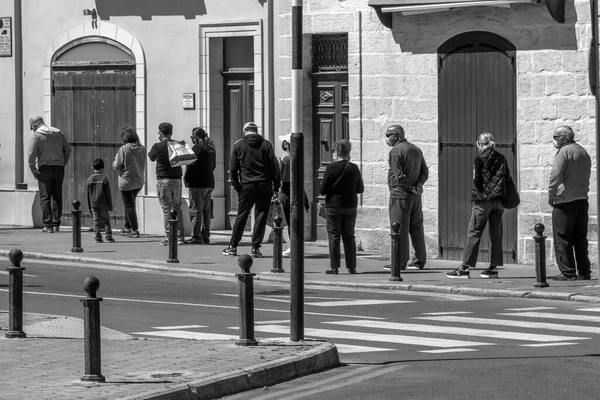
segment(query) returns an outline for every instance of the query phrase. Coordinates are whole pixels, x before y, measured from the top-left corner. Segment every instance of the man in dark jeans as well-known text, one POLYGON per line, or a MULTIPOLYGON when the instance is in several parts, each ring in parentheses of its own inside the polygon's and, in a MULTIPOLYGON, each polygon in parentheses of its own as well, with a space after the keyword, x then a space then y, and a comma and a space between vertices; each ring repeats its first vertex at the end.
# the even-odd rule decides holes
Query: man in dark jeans
POLYGON ((42 117, 30 118, 30 129, 34 132, 29 144, 28 155, 29 167, 34 177, 38 182, 41 208, 44 226, 41 232, 48 233, 58 232, 60 227, 62 211, 62 187, 64 176, 64 168, 69 159, 71 151, 68 142, 62 132, 58 129, 45 124, 42 117))
POLYGON ((237 216, 233 228, 229 246, 223 250, 223 255, 237 256, 237 247, 242 237, 245 226, 252 207, 255 206, 255 224, 253 229, 251 257, 259 258, 263 256, 259 250, 264 236, 270 205, 271 198, 279 192, 280 182, 280 172, 278 163, 271 143, 260 135, 256 123, 248 122, 243 126, 244 136, 233 145, 230 161, 230 178, 232 186, 238 194, 239 198, 237 216))
POLYGON ((588 241, 587 237, 589 204, 588 199, 589 185, 591 170, 591 159, 586 150, 574 141, 574 132, 570 126, 560 126, 553 132, 553 146, 558 150, 555 156, 549 182, 548 197, 549 205, 553 207, 552 215, 553 240, 556 259, 561 274, 552 277, 549 279, 560 281, 570 281, 578 279, 587 280, 591 279, 590 261, 588 255, 588 241))

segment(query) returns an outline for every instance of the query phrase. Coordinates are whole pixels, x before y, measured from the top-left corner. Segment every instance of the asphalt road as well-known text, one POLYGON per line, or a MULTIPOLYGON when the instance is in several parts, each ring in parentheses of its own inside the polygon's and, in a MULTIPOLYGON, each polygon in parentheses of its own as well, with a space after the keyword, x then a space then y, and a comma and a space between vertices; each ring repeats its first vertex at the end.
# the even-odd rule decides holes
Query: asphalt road
MULTIPOLYGON (((399 398, 422 399, 484 398, 489 399, 563 399, 576 394, 578 399, 597 399, 600 388, 599 364, 600 306, 582 303, 506 298, 482 298, 431 293, 342 290, 308 287, 305 291, 305 337, 330 341, 336 344, 345 367, 279 385, 268 390, 244 393, 230 399, 283 399, 302 398, 395 399, 399 398)), ((101 308, 103 325, 126 333, 151 337, 205 339, 235 339, 238 333, 238 288, 236 279, 218 279, 117 268, 101 268, 45 262, 28 262, 25 271, 24 311, 82 317, 83 311, 79 298, 84 297, 82 282, 89 274, 98 277, 101 284, 97 295, 104 298, 101 308)), ((255 328, 257 338, 289 337, 289 285, 255 284, 255 328)), ((0 309, 8 309, 8 287, 0 283, 0 309)), ((0 262, 0 272, 9 265, 0 262)))

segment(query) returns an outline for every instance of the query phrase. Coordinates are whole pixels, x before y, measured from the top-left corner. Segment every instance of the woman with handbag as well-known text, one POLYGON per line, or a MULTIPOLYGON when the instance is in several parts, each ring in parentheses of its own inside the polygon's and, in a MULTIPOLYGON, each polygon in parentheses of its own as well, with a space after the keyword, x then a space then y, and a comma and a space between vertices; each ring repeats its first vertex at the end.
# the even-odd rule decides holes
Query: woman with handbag
POLYGON ((346 268, 350 274, 356 274, 356 245, 354 233, 357 213, 358 195, 364 192, 364 185, 359 168, 354 164, 350 162, 351 143, 345 139, 334 143, 332 151, 333 155, 333 162, 326 168, 323 179, 319 189, 319 193, 326 196, 325 206, 326 222, 329 243, 330 267, 325 274, 337 274, 340 267, 340 236, 343 242, 346 268))
POLYGON ((474 268, 477 262, 479 248, 481 237, 488 221, 490 222, 489 231, 491 243, 490 267, 481 272, 481 278, 498 278, 497 266, 503 266, 502 241, 502 217, 504 210, 503 200, 506 194, 506 185, 510 177, 506 158, 495 150, 495 143, 492 134, 485 132, 479 135, 476 145, 481 154, 474 159, 474 172, 473 187, 470 200, 473 204, 472 212, 467 240, 462 265, 455 270, 447 273, 447 278, 470 278, 469 268, 474 268))

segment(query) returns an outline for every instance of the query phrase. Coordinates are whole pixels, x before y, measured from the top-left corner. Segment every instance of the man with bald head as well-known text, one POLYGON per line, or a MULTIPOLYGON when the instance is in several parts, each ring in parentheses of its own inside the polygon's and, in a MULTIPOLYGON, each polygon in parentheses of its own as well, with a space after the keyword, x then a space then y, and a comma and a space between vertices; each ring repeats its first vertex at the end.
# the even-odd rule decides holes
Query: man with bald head
POLYGON ((591 158, 585 149, 574 141, 574 133, 571 127, 564 125, 556 128, 553 134, 552 144, 557 149, 549 181, 548 196, 548 202, 552 208, 552 218, 553 238, 556 261, 561 273, 549 279, 561 281, 570 281, 578 279, 587 280, 591 279, 590 261, 588 255, 588 242, 587 237, 589 204, 588 200, 589 184, 591 172, 591 158))
POLYGON ((390 226, 395 222, 400 222, 400 253, 399 257, 401 269, 405 269, 409 256, 409 234, 415 251, 414 268, 421 269, 425 266, 426 258, 426 252, 423 223, 422 200, 423 185, 427 181, 429 171, 421 150, 416 146, 406 140, 404 129, 399 125, 391 125, 386 132, 386 144, 392 148, 389 153, 389 159, 388 184, 390 193, 389 208, 390 226))

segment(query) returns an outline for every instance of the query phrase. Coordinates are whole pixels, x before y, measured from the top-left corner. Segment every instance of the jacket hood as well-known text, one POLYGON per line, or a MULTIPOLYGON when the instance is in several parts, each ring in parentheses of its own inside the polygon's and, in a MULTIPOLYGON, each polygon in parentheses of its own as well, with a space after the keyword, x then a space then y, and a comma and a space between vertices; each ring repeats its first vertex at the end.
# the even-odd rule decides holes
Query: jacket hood
POLYGON ((47 135, 51 135, 55 133, 60 132, 60 130, 56 128, 49 126, 45 125, 40 127, 34 132, 47 135))
POLYGON ((138 143, 127 143, 126 145, 132 153, 136 155, 143 154, 144 150, 145 150, 144 146, 138 143))
POLYGON ((252 147, 259 148, 264 140, 264 138, 260 135, 256 133, 249 133, 244 136, 244 140, 249 143, 252 147))

